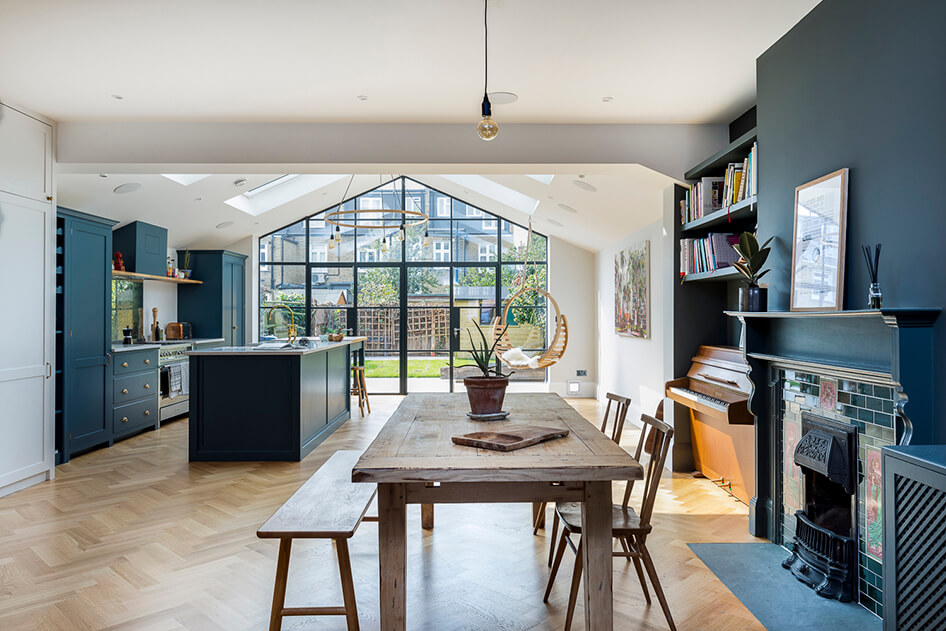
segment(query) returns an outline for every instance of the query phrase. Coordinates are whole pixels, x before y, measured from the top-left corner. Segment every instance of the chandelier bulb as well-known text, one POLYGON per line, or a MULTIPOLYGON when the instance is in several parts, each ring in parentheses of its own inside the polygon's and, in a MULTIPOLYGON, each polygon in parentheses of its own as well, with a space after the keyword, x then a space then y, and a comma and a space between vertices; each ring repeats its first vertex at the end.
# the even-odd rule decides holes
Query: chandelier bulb
POLYGON ((381 250, 382 253, 387 253, 389 250, 388 245, 386 239, 386 237, 383 237, 382 241, 381 250))
POLYGON ((425 228, 425 231, 423 241, 423 247, 425 248, 429 248, 430 244, 430 240, 429 235, 427 230, 425 228))
POLYGON ((398 233, 398 240, 403 242, 406 238, 406 234, 404 224, 402 223, 398 233))

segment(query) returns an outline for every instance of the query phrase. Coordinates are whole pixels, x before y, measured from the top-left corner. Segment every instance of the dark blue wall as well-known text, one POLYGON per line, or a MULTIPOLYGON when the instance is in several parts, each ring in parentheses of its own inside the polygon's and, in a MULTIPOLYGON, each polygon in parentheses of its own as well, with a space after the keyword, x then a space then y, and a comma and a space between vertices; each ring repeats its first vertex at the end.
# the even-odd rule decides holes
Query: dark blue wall
MULTIPOLYGON (((777 236, 771 260, 769 309, 788 310, 789 306, 794 187, 843 167, 850 167, 844 309, 866 309, 868 279, 860 244, 883 242, 880 278, 885 307, 943 307, 946 302, 946 3, 942 0, 825 0, 757 60, 758 141, 760 148, 759 237, 777 236)), ((936 384, 946 375, 946 315, 936 323, 936 384)), ((946 443, 946 387, 936 394, 938 441, 946 443)))

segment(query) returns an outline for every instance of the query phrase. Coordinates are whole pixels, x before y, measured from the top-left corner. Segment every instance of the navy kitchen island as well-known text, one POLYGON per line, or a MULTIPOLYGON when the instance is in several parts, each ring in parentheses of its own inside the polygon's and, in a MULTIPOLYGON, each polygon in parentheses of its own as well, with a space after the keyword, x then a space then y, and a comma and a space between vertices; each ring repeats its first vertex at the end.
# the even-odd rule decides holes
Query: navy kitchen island
POLYGON ((352 337, 336 343, 324 342, 305 349, 259 350, 254 347, 224 347, 190 352, 189 461, 300 461, 350 417, 350 378, 352 361, 363 349, 365 337, 352 337))

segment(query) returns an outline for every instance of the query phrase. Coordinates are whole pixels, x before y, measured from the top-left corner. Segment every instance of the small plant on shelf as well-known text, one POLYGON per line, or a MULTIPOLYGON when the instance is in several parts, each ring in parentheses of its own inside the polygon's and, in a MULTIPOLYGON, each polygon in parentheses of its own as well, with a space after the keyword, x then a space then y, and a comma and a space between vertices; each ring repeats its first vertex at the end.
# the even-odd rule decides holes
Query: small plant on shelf
POLYGON ((759 280, 770 271, 763 268, 771 250, 769 246, 774 237, 771 237, 760 246, 755 235, 750 232, 743 232, 740 236, 738 244, 733 245, 734 249, 741 258, 732 264, 747 280, 747 288, 740 288, 740 309, 744 311, 767 311, 767 288, 759 287, 759 280))
POLYGON ((191 267, 190 269, 191 255, 189 249, 186 249, 183 256, 183 266, 181 270, 184 274, 184 278, 190 279, 191 275, 191 267))

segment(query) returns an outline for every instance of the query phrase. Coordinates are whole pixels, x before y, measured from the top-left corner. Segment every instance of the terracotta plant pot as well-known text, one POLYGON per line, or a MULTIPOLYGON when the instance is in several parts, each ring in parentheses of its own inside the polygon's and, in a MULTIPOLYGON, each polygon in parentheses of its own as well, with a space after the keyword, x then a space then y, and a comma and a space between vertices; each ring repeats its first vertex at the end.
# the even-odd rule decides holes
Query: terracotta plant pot
POLYGON ((340 333, 336 334, 330 334, 326 337, 328 337, 328 341, 333 342, 338 342, 343 341, 344 337, 344 334, 340 333))
POLYGON ((496 414, 502 411, 502 406, 505 394, 509 381, 507 377, 465 377, 463 382, 467 391, 472 413, 479 415, 496 414))

